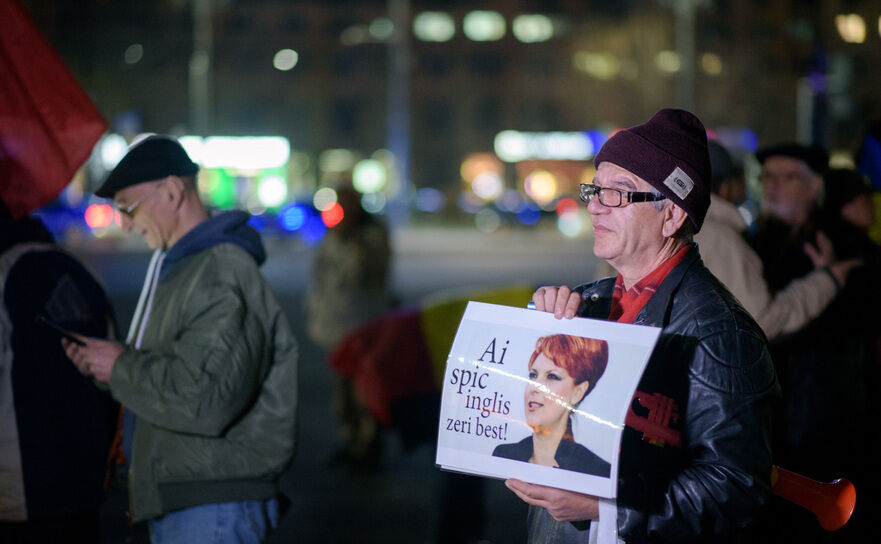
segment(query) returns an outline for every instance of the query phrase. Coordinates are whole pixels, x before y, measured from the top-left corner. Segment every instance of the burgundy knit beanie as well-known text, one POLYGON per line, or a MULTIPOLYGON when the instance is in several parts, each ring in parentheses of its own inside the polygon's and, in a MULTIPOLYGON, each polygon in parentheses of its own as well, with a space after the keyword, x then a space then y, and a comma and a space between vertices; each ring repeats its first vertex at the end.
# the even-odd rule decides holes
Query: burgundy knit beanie
POLYGON ((677 109, 662 109, 643 124, 620 130, 605 143, 593 161, 597 167, 603 162, 610 162, 635 174, 646 181, 685 211, 695 227, 695 232, 700 230, 710 202, 711 169, 705 128, 699 119, 688 111, 677 109))

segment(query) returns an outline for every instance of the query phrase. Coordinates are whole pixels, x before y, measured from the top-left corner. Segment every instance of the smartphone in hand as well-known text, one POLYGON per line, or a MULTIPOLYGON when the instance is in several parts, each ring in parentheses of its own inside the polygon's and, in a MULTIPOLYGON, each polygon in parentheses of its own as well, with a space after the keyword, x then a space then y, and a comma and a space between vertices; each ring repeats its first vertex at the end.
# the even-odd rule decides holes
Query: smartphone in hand
POLYGON ((76 336, 72 332, 41 314, 36 317, 37 322, 52 329, 68 340, 82 346, 86 344, 76 336))

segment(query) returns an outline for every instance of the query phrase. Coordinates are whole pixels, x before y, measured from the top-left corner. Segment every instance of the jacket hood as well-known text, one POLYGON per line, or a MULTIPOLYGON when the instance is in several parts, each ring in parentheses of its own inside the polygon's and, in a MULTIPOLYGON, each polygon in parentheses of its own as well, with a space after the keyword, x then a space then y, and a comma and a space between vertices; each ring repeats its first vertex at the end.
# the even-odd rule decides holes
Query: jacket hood
POLYGON ((236 210, 216 214, 198 225, 185 235, 169 249, 163 263, 162 271, 160 275, 160 281, 175 263, 190 255, 223 243, 232 243, 238 245, 251 255, 259 266, 266 260, 266 254, 259 233, 247 223, 251 216, 247 212, 236 210))

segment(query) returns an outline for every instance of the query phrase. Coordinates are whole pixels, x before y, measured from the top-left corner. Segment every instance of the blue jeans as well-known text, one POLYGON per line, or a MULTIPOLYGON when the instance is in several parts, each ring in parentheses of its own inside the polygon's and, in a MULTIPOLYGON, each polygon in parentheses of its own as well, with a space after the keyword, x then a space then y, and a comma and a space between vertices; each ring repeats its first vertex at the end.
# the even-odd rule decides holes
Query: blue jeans
POLYGON ((266 539, 269 533, 278 526, 278 502, 276 498, 265 501, 232 502, 202 505, 168 513, 150 523, 150 539, 152 544, 257 544, 266 539))

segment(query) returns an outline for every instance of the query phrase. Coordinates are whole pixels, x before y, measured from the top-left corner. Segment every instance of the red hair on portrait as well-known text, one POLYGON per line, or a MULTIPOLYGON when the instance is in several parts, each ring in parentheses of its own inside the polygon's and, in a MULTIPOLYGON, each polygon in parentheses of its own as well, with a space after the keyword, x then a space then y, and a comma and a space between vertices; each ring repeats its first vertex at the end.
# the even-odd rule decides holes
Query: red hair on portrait
POLYGON ((576 385, 588 381, 588 387, 585 396, 595 387, 597 381, 603 374, 606 368, 608 360, 608 343, 604 340, 560 334, 538 338, 535 350, 529 360, 528 368, 531 369, 536 358, 542 354, 559 367, 565 370, 573 379, 576 385))

